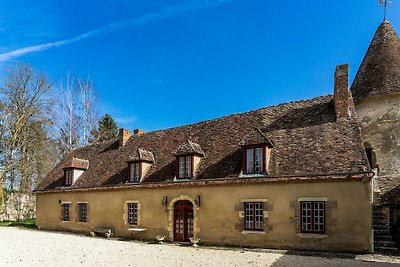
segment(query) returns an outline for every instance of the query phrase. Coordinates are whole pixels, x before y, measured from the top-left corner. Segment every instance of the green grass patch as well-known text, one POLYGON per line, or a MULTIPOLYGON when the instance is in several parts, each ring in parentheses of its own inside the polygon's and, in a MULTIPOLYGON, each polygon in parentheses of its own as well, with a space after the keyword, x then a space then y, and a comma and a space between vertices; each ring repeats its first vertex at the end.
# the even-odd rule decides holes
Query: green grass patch
POLYGON ((5 226, 18 227, 30 229, 36 229, 36 220, 34 219, 25 219, 27 220, 15 221, 0 221, 0 226, 5 226))

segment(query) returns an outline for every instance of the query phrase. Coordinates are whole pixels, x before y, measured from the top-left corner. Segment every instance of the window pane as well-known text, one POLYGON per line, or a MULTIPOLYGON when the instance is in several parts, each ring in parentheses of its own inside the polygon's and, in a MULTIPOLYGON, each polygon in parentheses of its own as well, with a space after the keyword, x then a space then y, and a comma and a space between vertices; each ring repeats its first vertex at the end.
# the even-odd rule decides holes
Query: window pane
POLYGON ((131 163, 130 166, 130 182, 133 182, 134 181, 135 171, 135 167, 134 169, 135 164, 131 163))
POLYGON ((78 204, 79 220, 81 222, 86 222, 87 220, 87 203, 80 203, 78 204))
POLYGON ((186 157, 186 177, 188 178, 192 177, 192 169, 191 171, 192 167, 191 169, 192 163, 192 157, 190 156, 188 157, 186 157))
POLYGON ((135 166, 135 182, 139 182, 140 180, 140 164, 142 163, 136 163, 135 166))
POLYGON ((185 178, 185 157, 179 157, 179 171, 178 178, 185 178))
POLYGON ((137 203, 128 203, 128 224, 137 224, 138 214, 137 203))
POLYGON ((324 233, 325 231, 325 202, 318 201, 314 202, 315 201, 312 201, 308 202, 301 202, 301 229, 303 232, 324 233))
POLYGON ((261 203, 255 203, 255 229, 263 229, 263 204, 261 203))
POLYGON ((302 231, 303 231, 307 232, 312 231, 311 218, 311 202, 301 202, 301 217, 302 215, 301 221, 302 231))
POLYGON ((66 203, 62 204, 62 220, 64 221, 68 221, 70 220, 69 216, 70 210, 70 204, 66 203))
POLYGON ((245 207, 245 212, 244 216, 245 224, 245 229, 250 230, 262 230, 264 229, 263 208, 263 203, 261 202, 246 202, 248 203, 244 203, 245 207))
POLYGON ((253 203, 245 203, 245 229, 252 229, 254 228, 253 207, 253 203))
POLYGON ((314 202, 314 230, 317 232, 324 232, 324 202, 314 202))
POLYGON ((249 174, 254 173, 254 149, 247 149, 246 152, 246 173, 248 173, 249 174))
POLYGON ((66 185, 71 185, 72 183, 72 170, 66 170, 65 173, 65 181, 66 185))
POLYGON ((263 171, 263 148, 256 148, 255 151, 255 173, 262 173, 263 171))

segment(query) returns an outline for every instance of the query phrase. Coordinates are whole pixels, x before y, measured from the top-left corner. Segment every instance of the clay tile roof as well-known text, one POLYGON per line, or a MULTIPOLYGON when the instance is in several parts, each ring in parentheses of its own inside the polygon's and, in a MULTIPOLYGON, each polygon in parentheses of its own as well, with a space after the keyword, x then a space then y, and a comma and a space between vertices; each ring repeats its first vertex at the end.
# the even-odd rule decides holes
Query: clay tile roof
POLYGON ((262 144, 267 144, 268 147, 272 148, 273 146, 273 144, 269 139, 259 128, 256 128, 248 134, 243 138, 239 144, 241 146, 255 145, 262 144))
POLYGON ((145 150, 141 148, 137 148, 139 149, 135 150, 133 154, 128 156, 128 161, 145 161, 153 163, 155 161, 153 153, 149 151, 145 150))
POLYGON ((204 152, 200 145, 191 141, 188 140, 182 144, 175 150, 173 154, 176 156, 191 154, 197 154, 203 156, 206 154, 204 152))
POLYGON ((358 122, 355 118, 342 122, 336 121, 332 94, 307 100, 287 103, 223 117, 215 119, 168 129, 149 132, 131 136, 124 147, 120 147, 116 141, 90 145, 74 150, 53 169, 48 175, 37 187, 36 191, 57 190, 63 190, 63 168, 70 157, 83 158, 90 161, 90 167, 71 188, 111 187, 126 186, 125 182, 128 176, 128 167, 126 161, 132 153, 140 148, 153 153, 156 160, 140 184, 173 184, 176 170, 176 157, 174 153, 184 143, 179 153, 195 151, 204 155, 197 171, 196 180, 212 179, 227 180, 238 179, 242 168, 243 150, 239 143, 256 128, 260 129, 268 139, 273 141, 274 147, 269 163, 268 176, 263 178, 267 179, 300 176, 311 179, 316 175, 324 175, 328 177, 346 177, 351 173, 362 173, 368 165, 358 122))
POLYGON ((365 56, 353 82, 351 89, 355 103, 370 96, 372 96, 389 93, 400 93, 400 41, 398 36, 392 26, 388 21, 384 21, 378 28, 372 40, 365 56))
POLYGON ((74 168, 86 170, 89 168, 89 160, 82 159, 74 157, 70 157, 66 162, 64 168, 74 168))

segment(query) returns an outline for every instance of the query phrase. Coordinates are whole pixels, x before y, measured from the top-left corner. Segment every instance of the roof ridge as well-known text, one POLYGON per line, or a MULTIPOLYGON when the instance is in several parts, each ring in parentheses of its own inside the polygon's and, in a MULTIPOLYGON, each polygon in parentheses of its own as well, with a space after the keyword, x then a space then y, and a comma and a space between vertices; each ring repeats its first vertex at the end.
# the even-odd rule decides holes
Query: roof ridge
POLYGON ((231 117, 232 116, 242 115, 257 112, 261 110, 272 108, 275 108, 291 104, 298 104, 306 102, 311 102, 320 99, 331 97, 334 95, 330 94, 326 94, 328 95, 323 95, 310 98, 307 99, 297 100, 287 102, 259 108, 236 113, 228 114, 223 116, 210 119, 203 120, 196 122, 181 125, 170 127, 168 128, 155 130, 143 133, 140 136, 166 131, 178 129, 184 127, 190 126, 197 125, 204 123, 215 121, 231 117))

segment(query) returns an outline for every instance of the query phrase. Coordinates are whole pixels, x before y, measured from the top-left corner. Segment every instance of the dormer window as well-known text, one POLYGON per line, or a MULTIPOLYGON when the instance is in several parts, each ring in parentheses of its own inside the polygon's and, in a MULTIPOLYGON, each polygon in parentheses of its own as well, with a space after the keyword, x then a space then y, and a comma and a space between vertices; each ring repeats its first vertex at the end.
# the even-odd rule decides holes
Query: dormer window
POLYGON ((65 182, 65 186, 71 186, 73 183, 73 176, 74 172, 73 168, 67 168, 69 169, 64 169, 64 176, 65 182))
POLYGON ((273 143, 269 139, 264 132, 257 128, 246 135, 239 144, 242 148, 243 154, 243 166, 242 175, 246 176, 249 175, 267 175, 268 171, 269 160, 271 155, 271 150, 273 147, 273 143))
POLYGON ((193 179, 196 175, 198 171, 201 159, 205 156, 205 154, 200 145, 191 141, 187 140, 178 147, 174 154, 176 157, 176 180, 193 179))
POLYGON ((264 160, 265 150, 263 146, 259 146, 261 147, 257 147, 247 148, 245 150, 245 174, 260 174, 265 172, 265 167, 264 160))
POLYGON ((141 162, 131 162, 133 163, 129 163, 129 177, 128 181, 132 183, 136 183, 140 182, 141 178, 141 170, 142 166, 141 162))
POLYGON ((128 176, 127 183, 140 183, 144 178, 150 169, 151 165, 155 162, 155 159, 153 153, 149 151, 145 150, 141 148, 137 148, 139 149, 134 150, 132 154, 129 157, 127 161, 128 165, 128 176))
POLYGON ((191 155, 187 156, 182 156, 178 157, 178 174, 177 178, 179 179, 183 179, 192 178, 193 176, 193 156, 191 155))
POLYGON ((72 186, 81 176, 89 167, 89 162, 90 161, 73 157, 68 159, 65 163, 63 170, 64 170, 64 186, 72 186))

